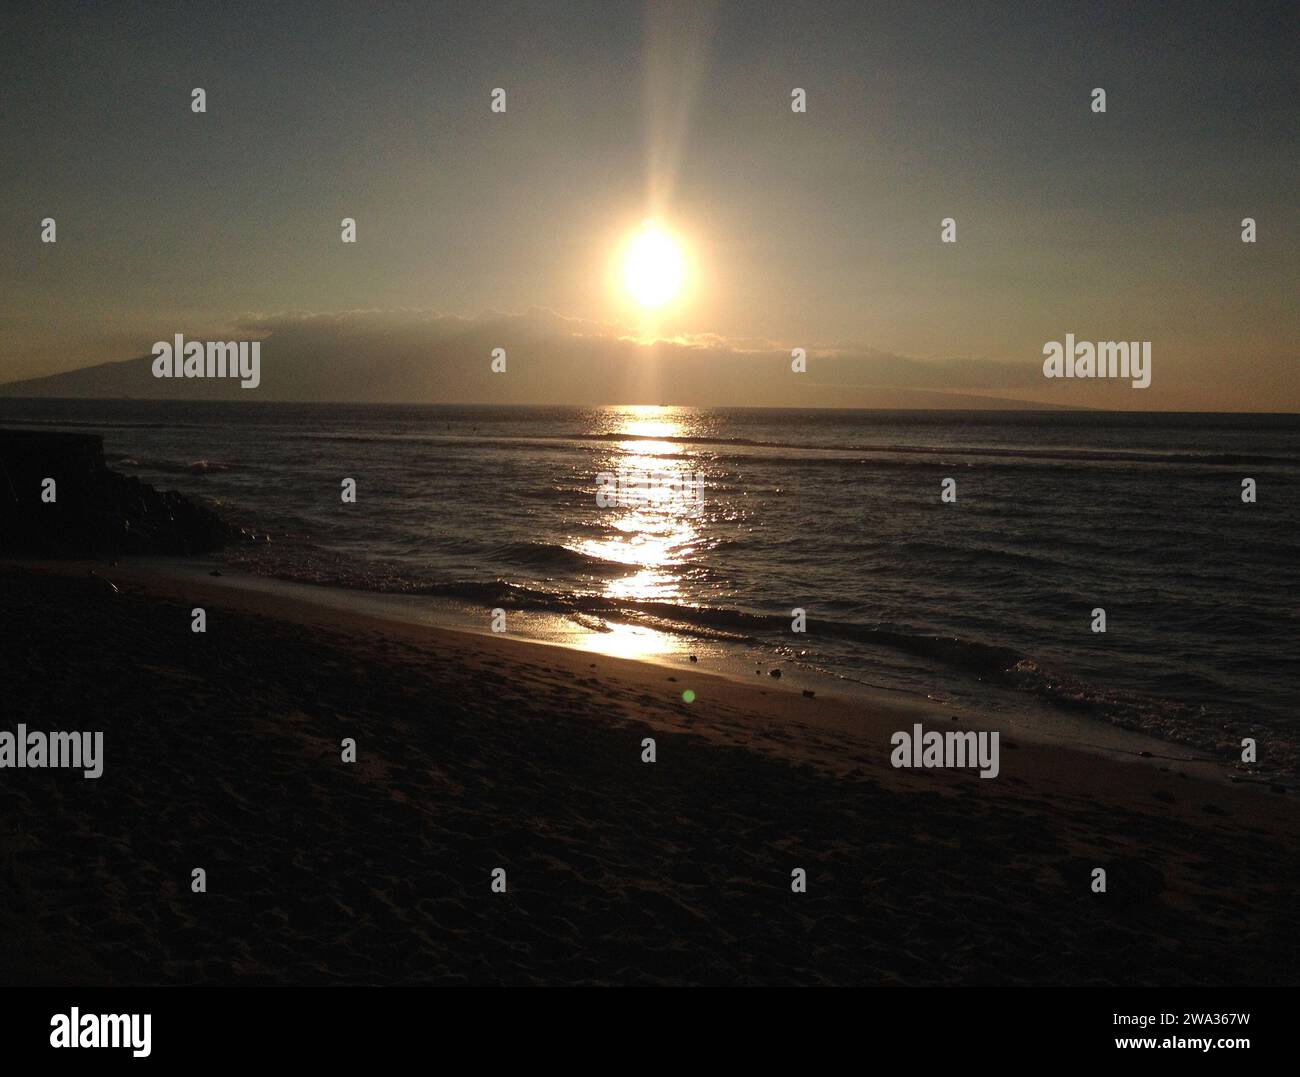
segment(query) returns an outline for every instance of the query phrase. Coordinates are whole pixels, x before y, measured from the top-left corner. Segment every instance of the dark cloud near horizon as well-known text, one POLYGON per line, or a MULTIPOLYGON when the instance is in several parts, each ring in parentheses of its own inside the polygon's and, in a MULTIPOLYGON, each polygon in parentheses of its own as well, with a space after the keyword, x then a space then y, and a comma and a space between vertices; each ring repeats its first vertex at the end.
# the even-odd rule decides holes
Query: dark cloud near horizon
POLYGON ((262 339, 262 384, 253 391, 228 383, 153 378, 148 357, 0 387, 5 395, 84 395, 159 398, 219 397, 235 399, 374 402, 581 404, 623 403, 636 400, 705 405, 735 395, 738 384, 761 398, 774 396, 809 405, 867 406, 876 390, 914 390, 939 394, 1002 393, 1012 398, 1042 381, 1038 365, 967 357, 921 359, 843 343, 830 347, 806 346, 808 373, 791 372, 791 348, 771 342, 745 341, 742 348, 714 338, 638 343, 621 327, 572 319, 541 308, 518 314, 489 312, 473 318, 416 311, 295 312, 239 318, 235 331, 211 339, 262 339), (489 362, 495 348, 506 349, 506 373, 492 373, 489 362))

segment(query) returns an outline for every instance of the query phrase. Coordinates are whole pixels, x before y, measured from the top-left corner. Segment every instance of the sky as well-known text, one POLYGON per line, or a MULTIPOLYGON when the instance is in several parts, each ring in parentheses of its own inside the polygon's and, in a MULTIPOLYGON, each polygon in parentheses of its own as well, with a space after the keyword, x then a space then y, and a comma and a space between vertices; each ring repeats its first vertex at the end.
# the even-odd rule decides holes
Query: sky
POLYGON ((550 4, 200 4, 6 5, 0 26, 0 381, 33 378, 147 354, 154 340, 262 335, 267 384, 283 395, 330 399, 332 369, 309 370, 317 344, 333 364, 388 362, 394 332, 412 337, 399 362, 420 365, 423 331, 439 365, 391 382, 394 394, 587 403, 599 363, 634 366, 599 389, 701 404, 891 403, 900 391, 980 395, 1060 405, 1183 410, 1300 411, 1297 208, 1300 126, 1294 46, 1300 25, 1295 4, 711 4, 565 3, 550 4), (1151 388, 1043 378, 1043 346, 1070 333, 1080 340, 1151 340, 1151 388), (648 215, 678 239, 688 267, 681 295, 661 311, 642 311, 621 286, 619 250, 648 215), (535 327, 499 379, 438 376, 488 359, 477 331, 458 352, 449 325, 535 327), (277 329, 300 350, 283 367, 305 374, 274 380, 277 329), (789 371, 791 348, 807 350, 808 373, 789 371), (357 220, 357 243, 340 242, 341 218, 357 220), (41 243, 42 218, 56 218, 57 243, 41 243), (1241 242, 1242 218, 1257 220, 1258 242, 1241 242), (190 111, 193 87, 207 91, 207 113, 190 111), (671 399, 685 369, 693 380, 689 398, 671 399), (956 243, 939 241, 943 218, 956 220, 956 243), (807 112, 791 112, 793 88, 806 90, 807 112), (490 110, 493 89, 506 89, 506 112, 490 110), (1093 88, 1106 90, 1106 113, 1091 110, 1093 88))

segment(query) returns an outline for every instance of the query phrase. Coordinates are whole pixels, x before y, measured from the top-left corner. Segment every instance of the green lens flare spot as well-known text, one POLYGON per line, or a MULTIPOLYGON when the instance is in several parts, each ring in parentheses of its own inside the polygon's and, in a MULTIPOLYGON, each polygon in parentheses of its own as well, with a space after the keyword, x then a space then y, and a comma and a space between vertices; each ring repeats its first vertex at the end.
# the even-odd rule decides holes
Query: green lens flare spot
POLYGON ((682 699, 687 703, 693 703, 696 697, 696 696, 693 690, 688 689, 682 692, 682 699))

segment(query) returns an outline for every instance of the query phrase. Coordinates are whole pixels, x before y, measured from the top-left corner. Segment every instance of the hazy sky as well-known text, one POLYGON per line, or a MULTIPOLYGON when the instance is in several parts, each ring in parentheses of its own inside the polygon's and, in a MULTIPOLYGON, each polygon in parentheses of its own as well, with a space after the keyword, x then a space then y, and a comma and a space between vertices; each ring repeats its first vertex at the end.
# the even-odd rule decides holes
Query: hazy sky
MULTIPOLYGON (((940 360, 938 387, 1088 404, 1090 386, 1043 385, 1042 345, 1065 337, 1153 341, 1153 388, 1107 394, 1112 407, 1300 410, 1297 226, 1297 7, 1293 4, 1007 4, 638 4, 100 4, 0 15, 0 380, 43 375, 140 354, 177 332, 205 338, 290 316, 406 311, 466 318, 544 309, 612 340, 645 328, 609 276, 617 245, 652 208, 695 257, 684 297, 653 329, 710 345, 699 357, 798 348, 862 358, 857 380, 905 387, 912 360, 940 360), (58 243, 40 243, 40 220, 57 218, 58 243), (341 218, 357 219, 358 243, 340 242, 341 218), (1240 220, 1258 220, 1259 242, 1242 244, 1240 220), (807 89, 807 113, 791 113, 791 88, 807 89), (942 218, 957 220, 957 243, 940 243, 942 218), (193 87, 207 90, 207 114, 190 111, 193 87), (505 115, 489 110, 493 88, 508 91, 505 115), (1107 91, 1106 114, 1090 110, 1092 88, 1107 91), (1010 370, 1004 391, 987 383, 990 369, 1010 370)), ((784 403, 785 383, 731 377, 714 403, 784 403)), ((561 334, 546 351, 548 391, 561 401, 572 386, 561 334)))

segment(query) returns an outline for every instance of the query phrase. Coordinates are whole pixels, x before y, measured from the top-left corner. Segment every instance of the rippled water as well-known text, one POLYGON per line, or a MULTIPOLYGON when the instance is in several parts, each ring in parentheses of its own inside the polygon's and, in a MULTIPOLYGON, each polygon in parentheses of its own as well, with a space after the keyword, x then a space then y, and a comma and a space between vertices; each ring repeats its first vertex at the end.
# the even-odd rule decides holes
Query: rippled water
POLYGON ((234 520, 273 539, 233 555, 259 572, 328 585, 453 599, 473 609, 538 610, 588 633, 604 649, 637 656, 675 642, 747 648, 850 678, 990 711, 1035 706, 1091 715, 1224 753, 1243 736, 1263 736, 1261 763, 1295 769, 1300 573, 1297 557, 1300 427, 1297 417, 754 410, 502 408, 119 403, 0 400, 0 421, 98 429, 113 467, 209 499, 234 520), (600 508, 597 476, 622 468, 703 477, 700 505, 670 496, 646 505, 600 508), (1241 502, 1242 478, 1258 481, 1258 503, 1241 502), (357 504, 342 504, 340 482, 356 479, 357 504), (956 479, 956 504, 939 500, 944 478, 956 479), (790 632, 794 608, 806 610, 807 633, 790 632), (1107 633, 1091 631, 1093 608, 1106 609, 1107 633))

